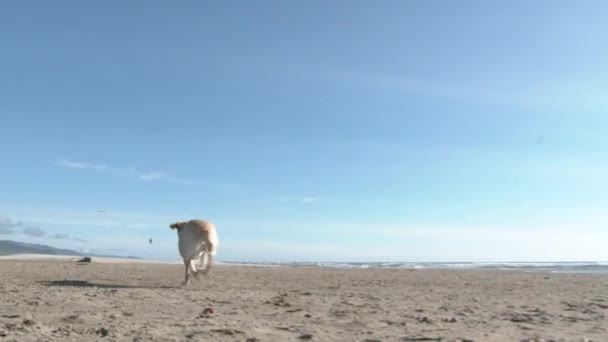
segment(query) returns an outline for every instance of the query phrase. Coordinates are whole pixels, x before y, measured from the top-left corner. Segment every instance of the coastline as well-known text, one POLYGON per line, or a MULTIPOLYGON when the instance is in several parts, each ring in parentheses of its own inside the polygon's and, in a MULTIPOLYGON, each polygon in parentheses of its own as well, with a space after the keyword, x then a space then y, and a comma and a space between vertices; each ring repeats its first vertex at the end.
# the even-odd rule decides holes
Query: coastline
MULTIPOLYGON (((258 262, 226 261, 216 260, 214 264, 222 266, 263 267, 317 267, 343 269, 392 269, 415 270, 433 269, 440 270, 491 270, 537 272, 550 273, 581 274, 601 274, 608 275, 608 261, 562 261, 524 262, 520 261, 514 262, 258 262)), ((75 262, 80 260, 83 256, 21 253, 21 254, 0 255, 0 261, 42 261, 75 262)), ((124 257, 92 257, 92 263, 120 263, 181 265, 182 261, 177 259, 172 261, 148 259, 139 259, 124 257)))

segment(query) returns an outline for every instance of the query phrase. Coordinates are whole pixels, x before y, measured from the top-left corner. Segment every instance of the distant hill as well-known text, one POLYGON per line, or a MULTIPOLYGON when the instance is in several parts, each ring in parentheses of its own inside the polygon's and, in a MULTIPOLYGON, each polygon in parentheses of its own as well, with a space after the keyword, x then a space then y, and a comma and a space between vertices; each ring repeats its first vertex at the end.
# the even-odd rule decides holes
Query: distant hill
POLYGON ((87 254, 67 249, 60 249, 45 245, 25 243, 21 242, 6 240, 0 240, 0 255, 21 254, 36 254, 57 255, 80 256, 102 257, 136 259, 141 259, 133 256, 99 255, 101 254, 87 254))

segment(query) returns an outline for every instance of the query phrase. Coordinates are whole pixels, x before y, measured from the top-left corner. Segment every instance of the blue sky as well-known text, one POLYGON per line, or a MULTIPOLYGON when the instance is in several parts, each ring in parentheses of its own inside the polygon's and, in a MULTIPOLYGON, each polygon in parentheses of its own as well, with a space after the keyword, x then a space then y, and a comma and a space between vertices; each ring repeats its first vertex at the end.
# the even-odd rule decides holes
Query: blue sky
POLYGON ((220 236, 219 259, 249 261, 318 261, 607 260, 608 222, 608 48, 607 2, 601 1, 450 1, 305 1, 181 1, 107 1, 100 3, 61 0, 52 2, 21 1, 0 3, 0 156, 0 238, 42 243, 59 247, 177 260, 176 236, 167 226, 174 221, 202 217, 216 222, 220 236))

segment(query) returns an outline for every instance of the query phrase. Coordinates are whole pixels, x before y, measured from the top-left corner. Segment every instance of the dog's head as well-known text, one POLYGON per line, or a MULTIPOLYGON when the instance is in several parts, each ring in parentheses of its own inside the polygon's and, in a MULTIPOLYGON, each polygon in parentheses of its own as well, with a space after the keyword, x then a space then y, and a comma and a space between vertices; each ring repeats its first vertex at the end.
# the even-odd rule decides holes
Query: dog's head
POLYGON ((178 231, 179 232, 183 227, 186 223, 186 222, 179 221, 170 225, 170 228, 178 231))

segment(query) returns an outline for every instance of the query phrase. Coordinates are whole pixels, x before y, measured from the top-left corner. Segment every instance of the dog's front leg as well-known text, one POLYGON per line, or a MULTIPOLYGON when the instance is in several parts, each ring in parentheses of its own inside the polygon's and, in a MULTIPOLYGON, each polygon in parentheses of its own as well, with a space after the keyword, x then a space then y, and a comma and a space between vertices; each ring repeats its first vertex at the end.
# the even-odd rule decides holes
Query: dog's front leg
POLYGON ((189 258, 187 261, 185 258, 184 262, 185 268, 185 279, 183 283, 183 286, 185 286, 189 285, 190 281, 190 262, 189 258))

